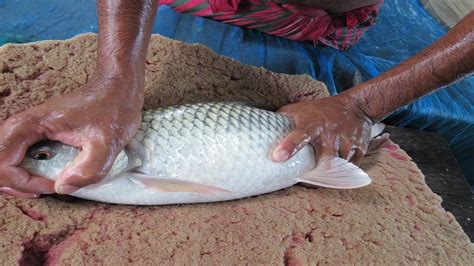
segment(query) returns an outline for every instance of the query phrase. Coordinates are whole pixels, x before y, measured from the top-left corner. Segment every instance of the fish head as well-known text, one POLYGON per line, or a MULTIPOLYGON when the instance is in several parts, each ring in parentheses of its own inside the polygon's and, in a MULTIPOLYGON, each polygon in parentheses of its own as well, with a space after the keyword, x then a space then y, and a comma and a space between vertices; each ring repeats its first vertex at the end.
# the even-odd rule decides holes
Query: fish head
POLYGON ((23 161, 20 166, 32 175, 44 177, 54 181, 62 171, 72 163, 81 150, 78 148, 63 144, 59 142, 51 141, 42 141, 30 147, 27 152, 23 161))

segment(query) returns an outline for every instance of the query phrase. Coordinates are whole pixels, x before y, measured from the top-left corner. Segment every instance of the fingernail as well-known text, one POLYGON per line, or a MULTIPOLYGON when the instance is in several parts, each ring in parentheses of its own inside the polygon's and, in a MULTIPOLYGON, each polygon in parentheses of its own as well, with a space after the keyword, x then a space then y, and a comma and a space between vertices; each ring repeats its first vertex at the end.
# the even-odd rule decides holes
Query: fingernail
POLYGON ((59 193, 57 194, 70 194, 78 190, 79 190, 79 188, 71 185, 60 185, 57 192, 59 193))
POLYGON ((288 159, 289 155, 289 153, 285 150, 281 149, 281 150, 276 151, 274 155, 274 159, 277 161, 284 161, 288 159))

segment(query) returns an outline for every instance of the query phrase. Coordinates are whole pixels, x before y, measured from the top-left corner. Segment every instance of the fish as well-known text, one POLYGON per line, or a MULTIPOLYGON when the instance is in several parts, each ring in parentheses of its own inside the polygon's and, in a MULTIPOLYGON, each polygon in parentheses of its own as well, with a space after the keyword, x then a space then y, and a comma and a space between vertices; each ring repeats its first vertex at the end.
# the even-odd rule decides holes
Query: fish
MULTIPOLYGON (((288 116, 279 113, 261 109, 241 102, 209 102, 207 103, 186 104, 143 111, 141 127, 133 138, 117 157, 110 171, 100 182, 86 186, 70 194, 72 196, 105 203, 135 205, 159 205, 212 202, 234 200, 268 193, 290 187, 298 183, 302 183, 335 189, 353 189, 371 184, 371 178, 359 167, 341 158, 335 157, 321 158, 316 166, 314 149, 308 144, 287 162, 274 162, 271 157, 272 151, 281 140, 290 133, 295 126, 293 119, 288 116)), ((21 166, 31 174, 44 177, 54 181, 64 169, 70 166, 82 149, 53 141, 42 141, 29 148, 21 166)), ((380 127, 373 127, 372 136, 381 133, 380 127)))

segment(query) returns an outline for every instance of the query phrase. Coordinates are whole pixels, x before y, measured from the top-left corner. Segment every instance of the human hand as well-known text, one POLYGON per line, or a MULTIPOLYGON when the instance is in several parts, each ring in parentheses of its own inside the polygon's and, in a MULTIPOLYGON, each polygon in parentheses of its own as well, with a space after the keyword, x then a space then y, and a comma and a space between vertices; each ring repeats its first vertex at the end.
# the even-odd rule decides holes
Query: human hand
POLYGON ((0 127, 0 190, 9 194, 22 197, 35 197, 39 194, 54 193, 69 194, 83 186, 98 182, 108 173, 117 155, 136 133, 141 121, 141 110, 143 103, 143 80, 134 78, 110 77, 96 74, 84 87, 73 93, 57 98, 13 116, 6 120, 0 127), (63 171, 55 183, 44 178, 30 175, 23 169, 19 167, 29 147, 39 141, 46 139, 54 140, 83 149, 71 166, 63 171))
MULTIPOLYGON (((295 123, 295 128, 287 137, 280 142, 273 152, 272 156, 274 161, 281 162, 288 160, 307 144, 312 145, 315 151, 317 160, 326 157, 339 157, 355 163, 359 163, 367 151, 371 140, 371 134, 373 122, 365 113, 362 108, 360 108, 349 98, 342 95, 310 101, 297 103, 284 106, 277 111, 281 113, 293 118, 295 123)), ((377 146, 386 141, 389 135, 385 135, 376 141, 377 146)))

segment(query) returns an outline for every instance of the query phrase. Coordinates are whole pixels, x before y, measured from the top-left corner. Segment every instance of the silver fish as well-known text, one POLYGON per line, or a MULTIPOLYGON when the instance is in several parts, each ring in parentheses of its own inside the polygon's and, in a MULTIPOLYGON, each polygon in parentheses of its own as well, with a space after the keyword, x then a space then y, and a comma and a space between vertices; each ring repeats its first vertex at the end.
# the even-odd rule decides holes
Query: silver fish
MULTIPOLYGON (((324 158, 316 167, 313 149, 308 145, 300 151, 291 159, 284 163, 273 162, 271 158, 272 149, 294 128, 293 120, 284 115, 237 103, 203 103, 164 108, 144 112, 141 127, 133 139, 118 156, 110 172, 101 182, 81 188, 70 195, 86 199, 117 204, 152 205, 225 201, 263 194, 289 187, 299 182, 326 187, 351 189, 365 186, 371 183, 370 178, 363 170, 341 158, 324 158)), ((62 170, 68 167, 79 153, 80 149, 55 142, 39 142, 30 148, 21 166, 32 174, 55 180, 62 170)))

